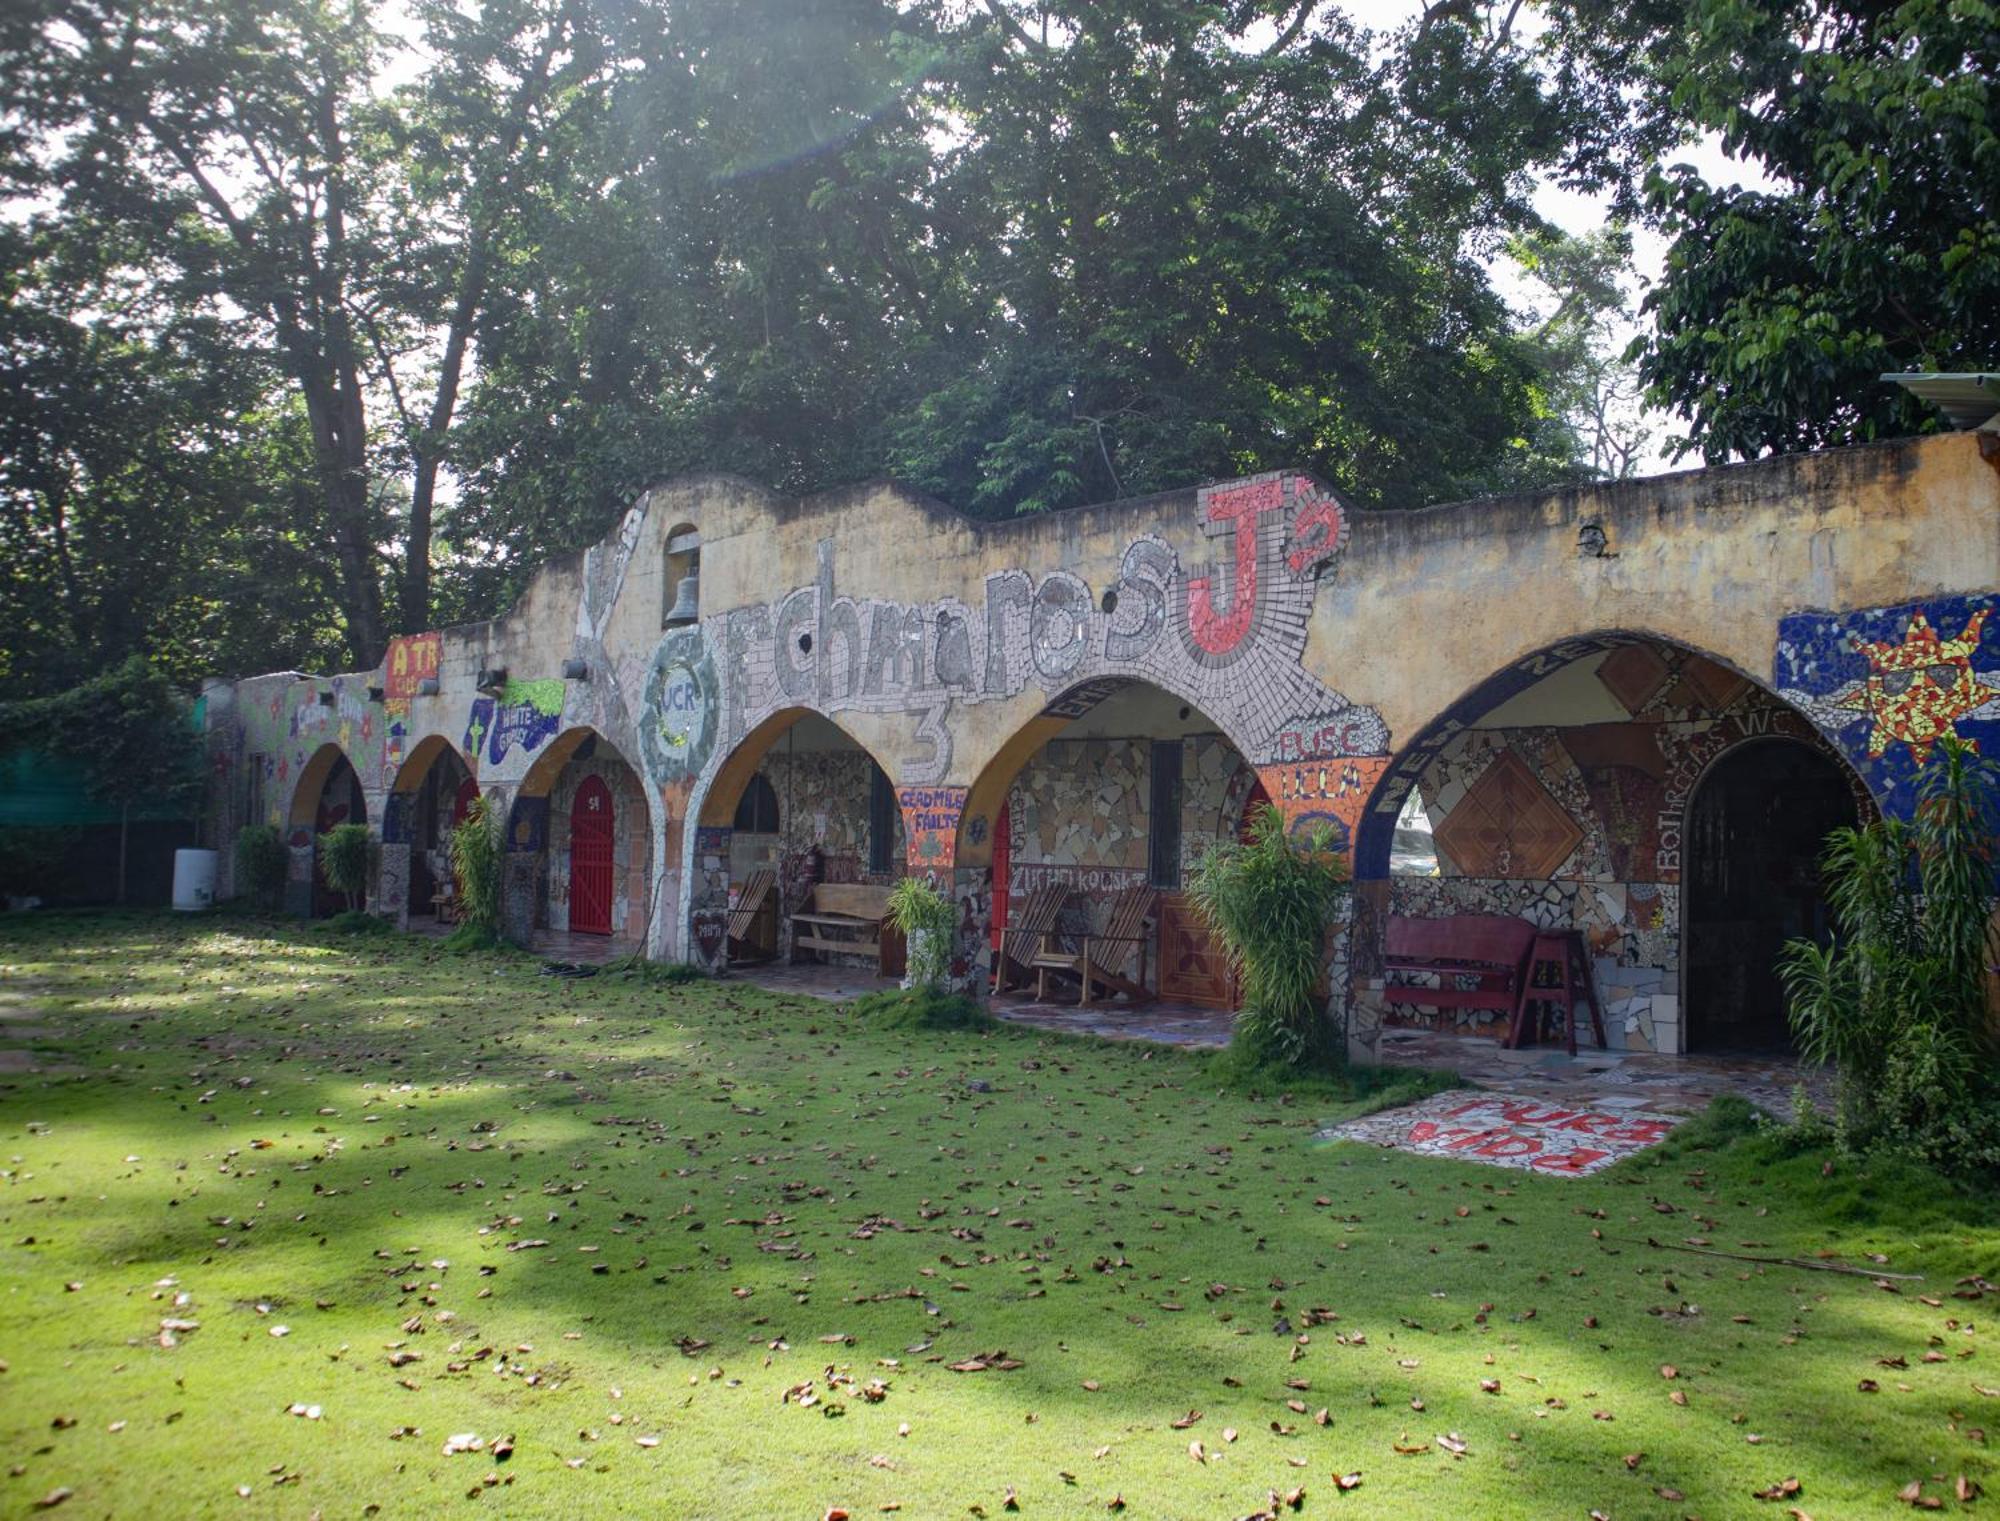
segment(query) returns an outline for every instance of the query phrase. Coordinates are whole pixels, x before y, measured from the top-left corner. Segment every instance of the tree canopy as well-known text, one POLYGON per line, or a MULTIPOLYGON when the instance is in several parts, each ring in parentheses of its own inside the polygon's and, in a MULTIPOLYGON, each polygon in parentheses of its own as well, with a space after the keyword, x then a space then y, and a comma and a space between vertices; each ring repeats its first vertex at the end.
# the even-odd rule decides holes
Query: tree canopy
POLYGON ((1934 413, 1877 378, 1885 372, 1990 369, 2000 362, 2000 30, 1993 6, 1941 0, 1695 0, 1670 19, 1582 0, 1569 15, 1599 65, 1627 82, 1658 135, 1712 134, 1729 153, 1769 178, 1768 188, 1717 183, 1687 167, 1633 163, 1627 186, 1671 242, 1662 279, 1644 302, 1649 324, 1632 349, 1653 401, 1687 422, 1684 445, 1712 463, 1927 431, 1939 426, 1934 413))
POLYGON ((1315 469, 1364 505, 1400 507, 1629 470, 1632 442, 1609 422, 1624 377, 1609 339, 1629 255, 1622 228, 1565 238, 1534 210, 1537 178, 1603 191, 1677 240, 1638 360, 1655 400, 1680 411, 1711 458, 1862 436, 1923 421, 1863 382, 1875 369, 1976 358, 1994 323, 1992 28, 1941 0, 1882 10, 1748 0, 1549 0, 1545 6, 1439 0, 1396 29, 1370 33, 1325 0, 763 0, 21 0, 0 21, 0 552, 21 569, 0 592, 0 691, 48 691, 138 650, 184 680, 205 668, 374 662, 390 632, 496 612, 536 563, 595 538, 647 483, 688 470, 727 470, 798 492, 892 474, 981 517, 1044 510, 1284 465, 1315 469), (1661 151, 1706 130, 1767 165, 1785 190, 1731 193, 1652 165, 1661 151), (1517 310, 1491 274, 1512 257, 1548 299, 1517 310))

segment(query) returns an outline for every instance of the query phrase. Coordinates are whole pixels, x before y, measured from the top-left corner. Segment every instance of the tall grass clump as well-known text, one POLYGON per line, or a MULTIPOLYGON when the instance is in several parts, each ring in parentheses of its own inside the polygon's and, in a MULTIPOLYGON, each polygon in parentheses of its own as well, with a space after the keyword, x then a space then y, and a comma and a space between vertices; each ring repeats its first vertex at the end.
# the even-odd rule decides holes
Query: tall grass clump
POLYGON ((1279 810, 1267 806, 1253 822, 1248 843, 1222 842, 1206 851, 1190 873, 1187 898, 1223 946, 1242 980, 1244 1003, 1232 1033, 1232 1058, 1242 1067, 1330 1068, 1344 1064, 1344 1042, 1326 1014, 1325 953, 1327 933, 1347 890, 1346 872, 1324 825, 1300 842, 1289 839, 1279 810))
POLYGON ((502 896, 503 852, 497 824, 487 799, 482 796, 471 801, 464 818, 450 832, 449 853, 461 910, 461 922, 445 943, 452 949, 491 949, 505 943, 500 929, 502 896))

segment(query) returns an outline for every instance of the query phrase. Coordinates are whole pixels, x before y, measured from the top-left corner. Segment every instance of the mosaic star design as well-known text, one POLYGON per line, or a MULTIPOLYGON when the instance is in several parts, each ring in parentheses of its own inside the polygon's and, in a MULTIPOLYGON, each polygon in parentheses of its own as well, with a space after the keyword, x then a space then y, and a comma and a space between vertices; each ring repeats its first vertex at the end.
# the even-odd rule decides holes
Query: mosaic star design
POLYGON ((1943 641, 1921 609, 1912 614, 1902 640, 1876 643, 1853 636, 1849 646, 1868 662, 1869 673, 1858 689, 1834 702, 1835 707, 1859 710, 1869 717, 1871 728, 1866 752, 1871 759, 1882 757, 1892 742, 1907 744, 1915 764, 1922 766, 1939 739, 1956 734, 1955 723, 2000 695, 2000 690, 1985 684, 1972 670, 1972 658, 1979 650, 1982 629, 1990 608, 1975 610, 1957 638, 1943 641))

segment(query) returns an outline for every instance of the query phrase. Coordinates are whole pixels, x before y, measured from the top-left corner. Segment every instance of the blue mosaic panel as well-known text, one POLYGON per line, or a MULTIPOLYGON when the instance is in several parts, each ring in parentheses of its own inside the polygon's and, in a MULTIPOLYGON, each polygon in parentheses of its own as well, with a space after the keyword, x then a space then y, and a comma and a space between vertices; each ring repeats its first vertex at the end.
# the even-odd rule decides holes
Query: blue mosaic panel
POLYGON ((1874 791, 1886 813, 1908 816, 1913 806, 1915 778, 1940 738, 1953 735, 1970 742, 1989 758, 2000 758, 2000 640, 1990 616, 2000 598, 1978 595, 1848 613, 1803 613, 1781 619, 1773 679, 1780 695, 1802 711, 1840 748, 1874 791))

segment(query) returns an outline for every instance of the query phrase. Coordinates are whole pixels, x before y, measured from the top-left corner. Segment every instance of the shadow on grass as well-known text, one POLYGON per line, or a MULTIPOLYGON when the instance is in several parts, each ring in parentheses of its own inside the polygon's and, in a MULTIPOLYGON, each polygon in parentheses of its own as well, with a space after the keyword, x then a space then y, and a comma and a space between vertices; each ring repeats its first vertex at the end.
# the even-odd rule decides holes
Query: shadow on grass
MULTIPOLYGON (((47 1151, 70 1173, 45 1242, 7 1252, 41 1314, 66 1316, 62 1279, 182 1277, 213 1302, 289 1304, 300 1341, 370 1357, 441 1306, 459 1317, 435 1342, 509 1349, 549 1376, 533 1391, 426 1343, 426 1384, 526 1423, 546 1387, 624 1382, 650 1368, 665 1386, 745 1378, 742 1415, 710 1428, 688 1414, 680 1443, 715 1443, 778 1410, 771 1451, 844 1448, 870 1417, 857 1403, 843 1425, 776 1404, 779 1392, 829 1364, 901 1363, 892 1404, 961 1421, 968 1469, 1009 1441, 1040 1441, 1029 1421, 1158 1446, 1167 1511, 1222 1514, 1172 1487, 1218 1485, 1168 1422, 1197 1406, 1210 1443, 1282 1476, 1292 1453, 1366 1467, 1390 1514, 1436 1513, 1445 1502, 1478 1514, 1675 1514, 1651 1491, 1677 1485, 1713 1514, 1747 1510, 1750 1489, 1796 1471, 1840 1513, 1907 1480, 1965 1397, 1963 1370, 1915 1369, 1913 1395, 1870 1402, 1855 1386, 1888 1353, 1921 1347, 1937 1318, 1862 1281, 1678 1257, 1624 1245, 1618 1236, 1759 1237, 1786 1255, 1826 1246, 1848 1182, 1717 1121, 1597 1180, 1549 1180, 1309 1140, 1331 1104, 1393 1102, 1405 1077, 1447 1087, 1435 1074, 1360 1074, 1318 1090, 1292 1079, 1249 1098, 1218 1081, 1216 1057, 1025 1030, 885 1031, 834 1006, 715 983, 680 988, 536 978, 532 961, 455 959, 399 940, 326 948, 309 935, 94 923, 51 937, 0 937, 0 958, 34 963, 83 1014, 56 1012, 86 1078, 14 1086, 0 1102, 11 1151, 47 1151), (1004 1346, 1026 1363, 1014 1372, 953 1375, 943 1363, 1004 1346), (138 1026, 100 1017, 133 996, 162 1008, 138 1026), (1430 1440, 1453 1430, 1471 1447, 1461 1464, 1430 1440), (1423 1456, 1393 1455, 1405 1432, 1425 1443, 1423 1456)), ((1974 1235, 1934 1261, 1995 1250, 2000 1232, 1910 1200, 1914 1218, 1974 1235)), ((1912 1178, 1868 1182, 1871 1230, 1912 1178)), ((127 1302, 112 1340, 151 1329, 156 1305, 127 1302)), ((247 1308, 214 1314, 213 1350, 247 1308)))

